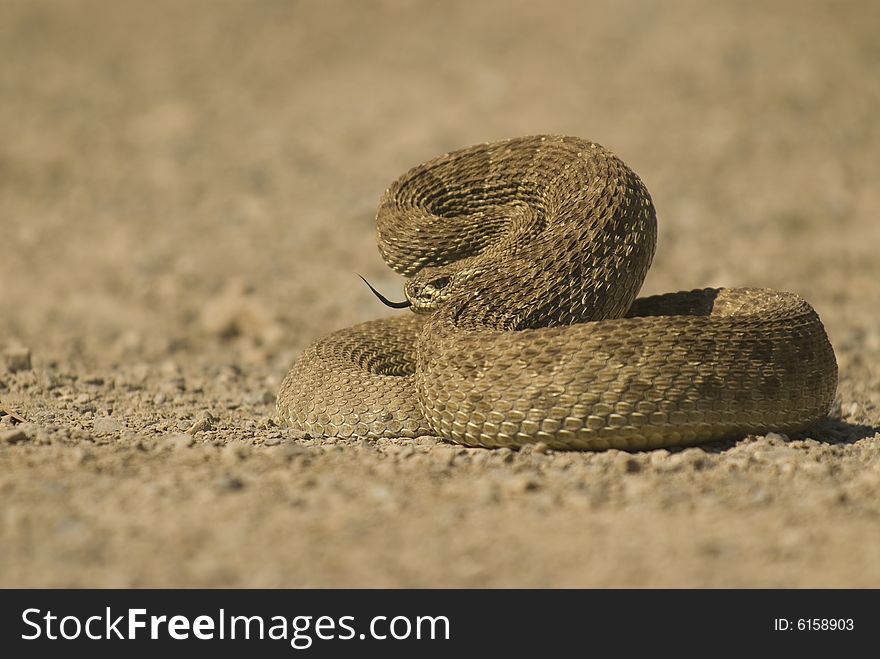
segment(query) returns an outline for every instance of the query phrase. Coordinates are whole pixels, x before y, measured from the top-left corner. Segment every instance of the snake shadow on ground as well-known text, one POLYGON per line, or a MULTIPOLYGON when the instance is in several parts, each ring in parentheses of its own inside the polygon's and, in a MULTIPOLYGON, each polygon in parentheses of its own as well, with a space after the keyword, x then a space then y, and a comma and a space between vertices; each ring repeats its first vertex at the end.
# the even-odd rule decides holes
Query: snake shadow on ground
MULTIPOLYGON (((785 443, 810 439, 825 445, 845 445, 852 444, 862 439, 874 437, 880 434, 880 426, 874 425, 851 423, 835 418, 827 418, 801 431, 792 434, 785 443)), ((674 453, 698 447, 708 453, 725 453, 736 447, 744 438, 738 439, 726 439, 694 446, 668 447, 669 452, 674 453)))

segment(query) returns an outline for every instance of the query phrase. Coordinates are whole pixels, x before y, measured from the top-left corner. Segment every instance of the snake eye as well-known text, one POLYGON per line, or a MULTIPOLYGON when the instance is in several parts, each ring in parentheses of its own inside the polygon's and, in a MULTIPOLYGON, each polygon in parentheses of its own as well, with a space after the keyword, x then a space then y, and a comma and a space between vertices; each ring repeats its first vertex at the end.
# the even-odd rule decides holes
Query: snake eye
POLYGON ((425 284, 423 289, 426 294, 430 296, 434 296, 446 287, 449 282, 449 277, 445 276, 443 277, 439 277, 430 281, 425 284))
POLYGON ((436 272, 425 272, 410 279, 405 286, 406 298, 411 301, 413 312, 428 312, 434 310, 444 303, 448 295, 448 289, 453 276, 436 272))

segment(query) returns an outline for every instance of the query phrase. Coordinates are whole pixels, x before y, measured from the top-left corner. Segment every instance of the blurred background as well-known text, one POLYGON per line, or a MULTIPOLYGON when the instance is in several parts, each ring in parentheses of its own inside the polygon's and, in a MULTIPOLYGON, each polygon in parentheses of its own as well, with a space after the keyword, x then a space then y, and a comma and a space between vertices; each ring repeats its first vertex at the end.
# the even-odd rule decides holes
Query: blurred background
POLYGON ((317 334, 383 313, 353 273, 362 272, 393 297, 401 282, 382 262, 375 247, 374 215, 379 195, 400 173, 432 156, 469 144, 534 133, 565 133, 589 138, 608 146, 640 174, 655 199, 661 221, 657 255, 644 292, 722 285, 794 289, 814 303, 837 341, 877 320, 880 231, 878 116, 880 109, 880 5, 875 2, 654 2, 643 0, 572 2, 262 1, 61 1, 3 0, 0 7, 0 226, 2 238, 0 338, 22 341, 55 359, 107 360, 187 350, 214 360, 214 349, 234 350, 283 372, 290 357, 317 334))

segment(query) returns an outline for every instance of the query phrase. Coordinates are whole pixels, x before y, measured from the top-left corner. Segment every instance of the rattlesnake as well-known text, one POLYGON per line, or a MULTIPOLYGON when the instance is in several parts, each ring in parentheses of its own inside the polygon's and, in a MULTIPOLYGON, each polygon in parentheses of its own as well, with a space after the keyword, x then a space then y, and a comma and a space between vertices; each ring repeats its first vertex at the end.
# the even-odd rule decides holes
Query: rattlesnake
POLYGON ((805 428, 828 413, 837 385, 837 364, 817 312, 796 294, 763 289, 705 289, 635 299, 652 260, 656 241, 656 213, 644 184, 624 163, 600 145, 578 138, 546 135, 519 138, 465 148, 428 161, 400 177, 383 195, 377 216, 379 249, 389 266, 406 277, 406 302, 418 313, 369 322, 331 334, 306 348, 282 383, 277 405, 279 419, 309 436, 410 437, 429 433, 469 446, 512 447, 541 442, 553 448, 602 449, 612 447, 632 449, 685 444, 770 431, 791 432, 805 428))

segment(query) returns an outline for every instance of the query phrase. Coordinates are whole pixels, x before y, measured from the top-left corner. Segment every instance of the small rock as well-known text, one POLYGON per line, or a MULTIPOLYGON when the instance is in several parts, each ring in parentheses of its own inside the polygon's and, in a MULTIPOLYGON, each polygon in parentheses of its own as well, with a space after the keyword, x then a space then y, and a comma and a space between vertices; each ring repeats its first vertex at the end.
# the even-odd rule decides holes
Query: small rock
POLYGON ((162 386, 165 391, 173 395, 186 391, 186 382, 184 377, 180 376, 174 376, 176 377, 171 377, 163 382, 162 386))
POLYGON ((381 452, 395 459, 402 459, 411 456, 415 451, 411 445, 392 445, 390 444, 383 447, 381 452))
POLYGON ((128 378, 130 385, 143 385, 150 375, 151 370, 150 366, 145 363, 139 363, 132 366, 129 373, 129 378, 128 378))
POLYGON ((208 411, 204 411, 199 414, 193 423, 187 428, 185 432, 191 435, 204 431, 214 429, 214 426, 219 419, 210 412, 208 411))
POLYGON ((24 442, 29 439, 28 434, 20 428, 16 428, 14 429, 0 432, 0 445, 5 444, 14 444, 24 442))
POLYGON ((786 443, 790 440, 787 435, 774 432, 770 432, 765 435, 767 442, 772 444, 777 443, 786 443))
POLYGON ((444 445, 438 445, 431 450, 430 455, 432 459, 444 465, 449 466, 453 464, 458 449, 444 445))
POLYGON ((77 446, 72 449, 70 453, 70 459, 76 464, 82 464, 94 460, 94 452, 89 448, 82 446, 77 446))
POLYGON ((656 468, 662 468, 664 465, 667 458, 669 457, 670 453, 667 449, 657 449, 650 452, 649 457, 649 461, 651 465, 656 468))
POLYGON ((11 424, 18 423, 24 423, 25 419, 20 415, 6 405, 0 400, 0 421, 7 422, 11 424))
POLYGON ((7 349, 2 353, 7 370, 13 373, 31 369, 31 353, 29 349, 24 347, 13 347, 7 349))
POLYGON ((667 459, 665 463, 668 470, 671 471, 676 471, 684 467, 687 461, 684 456, 680 453, 672 453, 667 459))
POLYGON ((121 432, 120 438, 123 442, 127 444, 131 444, 138 440, 138 433, 133 430, 126 429, 121 432))
POLYGON ((179 449, 191 447, 196 442, 191 435, 184 433, 174 433, 165 437, 162 442, 162 448, 179 449))
POLYGON ((251 453, 251 449, 248 445, 238 442, 229 442, 221 451, 221 460, 228 464, 234 464, 240 461, 247 459, 251 453))
POLYGON ((751 498, 751 503, 758 506, 765 505, 771 501, 772 501, 772 497, 770 493, 765 489, 759 487, 754 493, 751 498))
POLYGON ((709 465, 708 464, 704 450, 696 447, 691 447, 683 450, 680 454, 682 463, 688 465, 695 470, 700 470, 709 465))
POLYGON ((289 438, 298 440, 311 439, 311 435, 307 432, 298 429, 292 428, 287 428, 286 431, 289 437, 289 438))
POLYGON ((167 401, 167 397, 165 393, 159 391, 153 398, 153 404, 158 406, 163 404, 167 401))
POLYGON ((505 494, 518 494, 536 490, 540 488, 540 484, 534 477, 524 474, 520 474, 509 477, 502 482, 501 487, 505 494))
POLYGON ((539 454, 544 454, 548 452, 549 446, 544 442, 539 441, 532 446, 532 452, 539 454))
POLYGON ((100 435, 112 434, 120 432, 126 427, 117 420, 110 417, 102 417, 95 420, 93 428, 93 433, 100 435))
POLYGON ((267 454, 279 460, 290 461, 299 458, 307 458, 310 450, 300 445, 288 442, 267 448, 267 454))
POLYGON ((624 459, 622 466, 624 473, 639 473, 642 469, 642 464, 636 459, 631 457, 625 460, 624 459))
MULTIPOLYGON (((40 382, 45 390, 50 391, 61 387, 63 383, 61 378, 57 374, 50 372, 44 372, 41 377, 40 382)), ((0 380, 0 388, 2 388, 3 384, 0 380)))
POLYGON ((493 451, 492 456, 493 462, 500 463, 511 463, 514 459, 514 451, 507 447, 503 447, 493 451))
POLYGON ((267 405, 275 402, 275 395, 270 390, 261 390, 263 391, 252 392, 247 398, 247 403, 254 405, 267 405))
POLYGON ((214 482, 215 487, 219 490, 224 491, 236 491, 240 490, 244 487, 244 483, 239 478, 229 475, 224 475, 217 478, 214 482))

